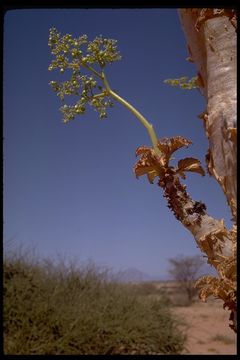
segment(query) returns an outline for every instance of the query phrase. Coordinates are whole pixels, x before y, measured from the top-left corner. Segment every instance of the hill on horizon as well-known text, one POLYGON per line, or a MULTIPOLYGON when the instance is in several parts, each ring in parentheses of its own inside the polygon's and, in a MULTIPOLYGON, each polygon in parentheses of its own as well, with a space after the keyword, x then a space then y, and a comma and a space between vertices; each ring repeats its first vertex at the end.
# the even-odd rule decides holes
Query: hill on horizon
POLYGON ((130 267, 126 269, 118 272, 117 271, 116 277, 118 281, 125 282, 137 282, 150 281, 154 281, 158 280, 160 281, 159 277, 150 276, 150 275, 138 269, 133 267, 130 267))

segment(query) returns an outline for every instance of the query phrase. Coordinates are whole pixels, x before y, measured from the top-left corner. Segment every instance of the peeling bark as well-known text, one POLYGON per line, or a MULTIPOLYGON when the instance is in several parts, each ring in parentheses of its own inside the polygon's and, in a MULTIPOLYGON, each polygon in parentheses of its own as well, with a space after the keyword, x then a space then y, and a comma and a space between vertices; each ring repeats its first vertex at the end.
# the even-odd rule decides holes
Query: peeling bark
MULTIPOLYGON (((207 103, 207 109, 200 116, 203 120, 206 133, 209 140, 209 149, 206 156, 206 161, 209 174, 214 176, 223 190, 232 213, 234 223, 232 231, 226 231, 222 224, 216 224, 216 229, 200 236, 194 235, 197 242, 202 244, 201 250, 207 254, 210 263, 214 265, 218 272, 219 278, 206 277, 199 280, 196 285, 201 289, 199 295, 204 301, 208 295, 213 295, 222 299, 224 303, 231 311, 230 319, 233 323, 229 326, 237 333, 236 283, 236 241, 237 229, 236 225, 237 215, 237 135, 236 122, 237 118, 236 99, 237 82, 236 71, 236 32, 237 22, 235 10, 231 9, 195 8, 197 9, 180 9, 179 13, 191 59, 196 65, 198 73, 198 83, 207 103), (216 237, 220 239, 220 243, 216 241, 216 237), (222 248, 219 254, 219 250, 219 246, 222 248)), ((206 223, 206 226, 201 226, 200 233, 204 229, 211 228, 210 224, 206 223)))
POLYGON ((159 140, 157 145, 162 155, 158 155, 153 148, 144 146, 140 147, 136 150, 136 155, 140 157, 134 168, 134 171, 137 177, 147 175, 151 184, 155 178, 159 178, 158 184, 164 191, 163 195, 166 199, 169 207, 176 217, 193 235, 200 250, 206 254, 208 259, 208 263, 214 266, 219 275, 219 279, 211 276, 207 276, 200 278, 196 284, 196 287, 200 288, 199 296, 204 302, 208 296, 212 295, 223 300, 223 306, 228 308, 231 312, 230 319, 233 323, 229 325, 235 332, 237 327, 236 320, 236 225, 229 231, 225 226, 223 220, 217 220, 207 214, 205 204, 199 201, 194 201, 189 195, 186 190, 186 185, 182 185, 180 181, 180 177, 185 178, 185 172, 190 171, 204 175, 204 171, 201 166, 199 160, 192 158, 186 158, 179 161, 177 166, 175 167, 169 165, 172 153, 181 147, 190 145, 192 142, 180 136, 172 138, 166 138, 159 140))
POLYGON ((231 9, 207 9, 192 8, 179 10, 180 17, 187 41, 187 46, 189 50, 192 61, 196 64, 199 78, 198 84, 207 102, 207 109, 203 118, 206 133, 209 140, 209 150, 207 159, 208 173, 214 176, 222 188, 225 194, 233 216, 233 220, 236 221, 236 198, 237 184, 236 175, 237 167, 236 155, 237 151, 236 136, 236 121, 237 117, 236 100, 236 31, 236 18, 235 11, 231 9))
POLYGON ((199 289, 199 296, 204 302, 210 294, 223 301, 223 308, 227 307, 230 311, 230 327, 237 333, 236 247, 237 230, 236 221, 236 121, 236 18, 234 10, 224 9, 193 9, 183 9, 179 11, 186 37, 191 61, 195 62, 198 72, 198 85, 207 102, 207 110, 198 116, 203 120, 206 133, 209 140, 209 149, 206 156, 208 172, 215 177, 224 192, 232 213, 234 223, 232 229, 228 230, 224 224, 224 220, 217 220, 207 214, 206 207, 202 202, 192 200, 186 190, 186 186, 181 184, 180 178, 185 178, 185 172, 191 171, 204 175, 204 171, 198 159, 186 158, 179 161, 177 167, 169 166, 172 154, 181 147, 190 145, 191 141, 179 136, 171 138, 158 139, 157 147, 161 151, 145 146, 139 147, 136 151, 136 155, 141 157, 133 168, 137 177, 147 175, 151 184, 158 177, 158 185, 162 188, 169 207, 175 216, 192 234, 200 250, 207 255, 208 261, 217 271, 219 277, 205 276, 197 281, 196 285, 199 289))

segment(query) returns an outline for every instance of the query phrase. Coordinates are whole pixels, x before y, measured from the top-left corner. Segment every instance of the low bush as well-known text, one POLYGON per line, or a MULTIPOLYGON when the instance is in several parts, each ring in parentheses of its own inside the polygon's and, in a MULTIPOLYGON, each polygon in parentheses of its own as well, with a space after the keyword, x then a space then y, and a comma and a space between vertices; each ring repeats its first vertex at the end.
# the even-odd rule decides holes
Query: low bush
POLYGON ((53 355, 116 354, 180 354, 184 348, 185 337, 178 329, 178 323, 164 301, 153 299, 148 296, 138 296, 131 288, 112 279, 104 271, 100 271, 93 265, 81 269, 73 266, 68 266, 61 264, 54 265, 50 260, 41 263, 30 261, 21 256, 4 259, 4 354, 26 355, 31 354, 53 355))

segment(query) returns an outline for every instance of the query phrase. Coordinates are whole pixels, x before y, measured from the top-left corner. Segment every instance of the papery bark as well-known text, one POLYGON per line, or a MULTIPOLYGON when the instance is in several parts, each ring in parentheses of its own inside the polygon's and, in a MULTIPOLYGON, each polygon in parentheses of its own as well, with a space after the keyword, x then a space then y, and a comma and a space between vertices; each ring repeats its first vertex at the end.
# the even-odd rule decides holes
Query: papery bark
POLYGON ((223 301, 223 308, 227 307, 230 311, 230 326, 236 333, 237 329, 236 247, 236 111, 236 21, 234 12, 230 10, 218 9, 181 9, 180 15, 186 35, 191 58, 196 63, 198 70, 198 82, 207 103, 207 109, 202 116, 209 141, 209 150, 206 157, 209 173, 214 176, 223 189, 232 212, 234 224, 230 231, 224 226, 224 220, 217 220, 207 214, 205 204, 199 201, 193 201, 186 190, 186 186, 181 184, 180 177, 185 178, 186 171, 192 171, 204 176, 204 170, 201 166, 199 160, 191 157, 180 160, 175 168, 170 165, 172 154, 183 146, 189 146, 191 141, 180 136, 159 139, 157 144, 160 154, 155 149, 144 146, 139 147, 136 151, 136 155, 140 157, 134 168, 136 176, 147 175, 151 184, 155 178, 159 178, 158 185, 162 188, 169 207, 177 218, 192 234, 199 248, 208 257, 208 263, 215 267, 219 277, 205 276, 197 281, 196 286, 200 289, 199 296, 204 302, 210 294, 223 301))
MULTIPOLYGON (((207 214, 205 204, 199 201, 194 201, 189 195, 186 190, 186 185, 182 185, 178 177, 185 177, 185 172, 194 170, 196 172, 204 175, 204 172, 200 165, 195 162, 196 159, 191 158, 191 163, 198 164, 194 169, 187 166, 184 168, 174 167, 169 165, 170 155, 180 147, 184 146, 188 146, 191 142, 181 137, 174 137, 176 138, 166 139, 162 143, 159 139, 158 145, 163 152, 160 158, 153 149, 145 146, 139 147, 136 151, 136 155, 140 157, 134 168, 134 171, 137 177, 147 175, 151 184, 157 176, 159 179, 158 184, 164 191, 164 196, 168 202, 168 206, 174 214, 176 218, 191 232, 198 246, 206 255, 208 259, 208 263, 215 267, 219 275, 219 279, 210 276, 206 276, 199 279, 196 285, 200 289, 199 296, 204 302, 208 296, 212 295, 223 300, 223 306, 228 308, 231 311, 230 318, 233 323, 228 324, 236 332, 236 319, 236 227, 234 226, 232 230, 228 230, 224 225, 224 221, 215 219, 207 214)), ((185 163, 186 165, 190 162, 185 160, 179 160, 179 164, 185 163)))
POLYGON ((230 326, 236 333, 237 329, 237 311, 236 296, 237 292, 236 285, 236 275, 237 271, 236 262, 236 225, 232 230, 228 230, 225 226, 223 220, 218 220, 207 214, 206 207, 203 203, 193 200, 186 191, 185 186, 180 183, 178 176, 174 175, 170 167, 166 172, 166 176, 159 180, 159 184, 164 190, 164 195, 167 199, 168 203, 168 207, 172 210, 175 216, 192 234, 198 246, 202 252, 206 254, 208 261, 216 270, 219 276, 218 278, 207 276, 200 278, 195 285, 200 289, 199 296, 204 302, 208 296, 212 295, 223 300, 223 308, 227 307, 230 311, 230 326))
POLYGON ((233 9, 206 9, 179 9, 180 19, 184 30, 191 59, 196 65, 198 73, 198 84, 207 104, 207 109, 199 116, 203 119, 207 137, 209 141, 209 148, 206 158, 209 174, 214 176, 223 190, 232 213, 234 223, 232 231, 227 231, 222 223, 203 215, 201 224, 198 228, 194 226, 190 229, 201 249, 207 254, 209 262, 213 264, 218 272, 219 278, 206 277, 198 281, 197 285, 201 288, 200 295, 203 299, 213 293, 224 301, 224 306, 228 306, 231 311, 230 319, 233 323, 230 327, 237 332, 236 299, 236 224, 237 211, 236 207, 237 177, 237 149, 236 122, 237 116, 236 103, 236 15, 233 9))
POLYGON ((237 117, 236 100, 237 85, 236 68, 236 20, 235 11, 228 9, 190 9, 179 9, 180 18, 185 34, 190 56, 197 68, 198 74, 198 83, 205 98, 207 103, 207 108, 202 117, 205 124, 206 133, 209 140, 209 151, 206 158, 208 165, 209 173, 214 176, 222 188, 225 194, 233 216, 233 220, 236 221, 236 202, 237 180, 236 176, 237 170, 237 161, 236 154, 237 150, 236 137, 236 121, 237 117))

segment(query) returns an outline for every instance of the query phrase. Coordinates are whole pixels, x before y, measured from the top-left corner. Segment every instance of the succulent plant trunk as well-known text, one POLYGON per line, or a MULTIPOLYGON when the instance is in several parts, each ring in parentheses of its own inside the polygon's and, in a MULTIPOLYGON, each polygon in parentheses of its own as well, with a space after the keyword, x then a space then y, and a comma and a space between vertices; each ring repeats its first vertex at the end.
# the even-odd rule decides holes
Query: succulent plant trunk
POLYGON ((236 225, 229 231, 224 225, 224 221, 216 219, 207 214, 205 204, 199 201, 194 201, 186 191, 186 185, 181 184, 179 177, 185 178, 185 171, 192 171, 205 175, 197 159, 187 158, 180 160, 175 168, 169 165, 169 161, 171 154, 179 148, 190 144, 191 142, 181 137, 175 137, 175 138, 159 140, 158 145, 164 154, 159 157, 152 148, 146 147, 141 147, 137 149, 136 154, 141 156, 135 166, 134 170, 137 177, 147 174, 149 181, 152 183, 155 177, 159 177, 158 184, 163 190, 168 206, 175 216, 192 234, 198 246, 208 259, 208 263, 212 265, 217 271, 219 278, 209 276, 205 276, 199 279, 195 286, 200 289, 199 296, 204 302, 208 296, 212 295, 223 300, 225 306, 231 311, 230 316, 230 320, 234 322, 228 325, 236 331, 236 225))
POLYGON ((207 214, 205 205, 201 202, 192 200, 186 191, 186 186, 181 184, 179 177, 185 178, 185 171, 193 171, 204 175, 204 171, 200 165, 199 159, 187 158, 180 160, 175 168, 169 165, 172 153, 182 146, 187 146, 192 142, 179 136, 169 139, 159 139, 158 146, 162 153, 159 157, 153 149, 143 146, 137 149, 136 154, 141 156, 134 169, 136 176, 147 175, 151 184, 155 177, 159 177, 158 185, 164 190, 164 196, 167 200, 168 206, 173 212, 175 216, 192 234, 199 248, 207 257, 209 262, 217 271, 219 277, 207 276, 202 277, 196 282, 195 286, 200 289, 199 296, 204 302, 211 295, 224 301, 223 308, 227 307, 230 311, 230 327, 237 333, 236 248, 236 237, 237 233, 236 218, 236 20, 234 11, 221 9, 181 9, 179 13, 185 33, 192 62, 195 62, 198 69, 198 85, 207 102, 207 111, 201 114, 209 141, 209 150, 206 157, 207 165, 209 174, 214 176, 224 191, 228 205, 230 206, 234 222, 231 231, 226 228, 223 220, 217 220, 207 214))
MULTIPOLYGON (((193 8, 178 10, 186 38, 191 59, 196 65, 198 72, 198 84, 206 100, 207 109, 201 116, 204 122, 206 134, 209 140, 209 148, 206 158, 209 174, 215 177, 224 192, 232 213, 234 224, 232 230, 228 231, 224 228, 223 223, 212 219, 205 215, 202 218, 200 229, 194 228, 190 229, 200 247, 207 255, 210 263, 214 265, 218 272, 220 279, 211 280, 208 284, 208 289, 219 281, 219 289, 216 295, 224 300, 224 305, 231 309, 232 328, 236 333, 237 327, 236 303, 236 223, 237 211, 236 207, 237 171, 237 164, 236 121, 237 117, 236 108, 236 24, 236 13, 233 9, 193 8)), ((207 284, 200 280, 196 285, 204 288, 207 284)))
POLYGON ((168 206, 173 212, 175 216, 192 234, 198 246, 202 252, 206 254, 209 263, 215 268, 219 275, 219 279, 209 276, 205 276, 197 280, 196 287, 200 288, 199 296, 204 302, 209 295, 213 295, 224 300, 224 307, 228 307, 231 312, 230 319, 233 323, 229 325, 236 332, 237 327, 236 320, 236 270, 236 230, 227 230, 223 222, 213 218, 207 214, 205 205, 200 202, 192 200, 185 190, 185 186, 181 184, 178 177, 173 176, 164 181, 159 181, 159 185, 163 188, 165 196, 168 202, 168 206))
POLYGON ((236 65, 236 16, 234 11, 229 9, 182 9, 179 11, 182 24, 185 34, 191 59, 196 64, 198 72, 198 84, 207 102, 207 110, 202 116, 204 123, 207 136, 209 140, 209 151, 206 157, 209 173, 214 176, 222 188, 224 192, 232 213, 234 221, 236 221, 236 194, 237 182, 236 178, 237 166, 236 154, 237 150, 236 141, 236 122, 237 118, 236 97, 237 88, 236 65))

